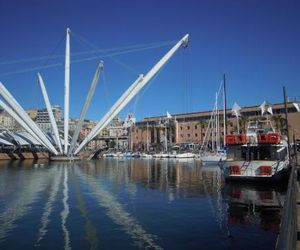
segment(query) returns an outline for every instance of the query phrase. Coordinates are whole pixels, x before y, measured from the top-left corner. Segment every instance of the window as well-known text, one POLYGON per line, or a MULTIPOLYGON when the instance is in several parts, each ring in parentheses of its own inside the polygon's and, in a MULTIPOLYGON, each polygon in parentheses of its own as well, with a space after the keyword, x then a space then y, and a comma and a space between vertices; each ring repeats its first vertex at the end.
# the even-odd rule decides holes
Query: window
POLYGON ((195 129, 197 129, 197 125, 195 125, 195 129))
POLYGON ((190 137, 190 134, 187 134, 188 137, 190 137))
POLYGON ((187 126, 188 131, 190 128, 190 126, 187 126))
POLYGON ((195 137, 198 137, 198 135, 199 134, 195 133, 195 137))
POLYGON ((181 126, 180 129, 181 130, 184 128, 181 126))

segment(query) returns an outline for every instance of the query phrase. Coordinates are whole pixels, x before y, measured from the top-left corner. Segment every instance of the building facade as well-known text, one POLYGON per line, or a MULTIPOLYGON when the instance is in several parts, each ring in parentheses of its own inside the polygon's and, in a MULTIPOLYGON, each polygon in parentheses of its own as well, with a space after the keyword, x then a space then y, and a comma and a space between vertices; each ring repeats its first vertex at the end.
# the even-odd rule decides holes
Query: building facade
MULTIPOLYGON (((28 110, 27 111, 27 112, 36 123, 39 127, 44 133, 48 133, 52 131, 52 127, 49 116, 47 110, 48 109, 37 109, 36 112, 32 109, 28 110)), ((52 110, 54 117, 55 120, 58 125, 58 128, 60 128, 61 123, 62 125, 61 116, 61 109, 60 107, 56 105, 57 106, 52 106, 52 110)))
MULTIPOLYGON (((149 117, 140 122, 137 122, 131 130, 131 134, 130 138, 132 142, 132 150, 144 150, 148 148, 150 150, 163 150, 166 139, 169 146, 176 145, 187 145, 192 144, 198 147, 204 140, 212 113, 212 111, 206 111, 204 112, 199 112, 183 114, 177 114, 169 118, 165 116, 149 117)), ((245 131, 249 120, 264 120, 269 119, 275 129, 285 135, 285 109, 283 103, 280 103, 272 105, 273 115, 263 116, 261 114, 261 110, 259 106, 251 106, 245 107, 240 110, 241 116, 239 119, 239 123, 240 133, 245 131)), ((287 105, 288 114, 289 136, 291 141, 294 135, 296 139, 300 139, 300 114, 291 101, 287 105)), ((237 121, 236 117, 232 115, 232 111, 228 109, 226 110, 227 122, 227 133, 237 133, 237 121)), ((223 110, 219 110, 219 124, 220 137, 221 144, 224 139, 224 133, 223 110)))
POLYGON ((0 128, 9 130, 13 130, 15 129, 15 125, 16 125, 15 121, 8 113, 4 111, 0 111, 0 128))

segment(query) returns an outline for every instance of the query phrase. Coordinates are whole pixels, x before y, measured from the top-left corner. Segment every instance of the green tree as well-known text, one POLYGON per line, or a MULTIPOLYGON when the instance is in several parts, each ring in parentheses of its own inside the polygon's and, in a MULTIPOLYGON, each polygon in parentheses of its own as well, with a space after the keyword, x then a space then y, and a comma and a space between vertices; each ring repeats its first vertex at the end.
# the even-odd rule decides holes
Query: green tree
POLYGON ((279 131, 284 134, 285 134, 286 126, 285 118, 284 118, 280 115, 275 115, 273 116, 272 116, 271 120, 274 122, 275 126, 277 129, 279 131))
MULTIPOLYGON (((241 131, 241 128, 244 133, 247 129, 248 124, 249 120, 249 117, 245 116, 241 116, 239 119, 239 123, 240 129, 241 131)), ((240 131, 239 132, 240 134, 240 131)))

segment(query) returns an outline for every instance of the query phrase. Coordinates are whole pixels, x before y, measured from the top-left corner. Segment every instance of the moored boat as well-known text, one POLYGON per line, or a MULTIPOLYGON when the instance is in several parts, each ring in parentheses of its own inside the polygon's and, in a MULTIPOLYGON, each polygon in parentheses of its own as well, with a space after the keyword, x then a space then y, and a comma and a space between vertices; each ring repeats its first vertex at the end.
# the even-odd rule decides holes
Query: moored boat
POLYGON ((190 152, 185 152, 187 153, 179 153, 175 155, 175 158, 195 158, 195 154, 190 152))
POLYGON ((248 126, 247 133, 244 134, 226 135, 227 153, 227 160, 222 165, 222 169, 224 174, 225 180, 258 181, 279 181, 286 177, 289 169, 288 145, 286 140, 277 132, 273 129, 271 125, 268 128, 268 120, 265 124, 260 121, 250 122, 248 126))
POLYGON ((216 153, 205 153, 199 156, 199 157, 204 164, 215 164, 226 160, 226 153, 220 152, 216 153))

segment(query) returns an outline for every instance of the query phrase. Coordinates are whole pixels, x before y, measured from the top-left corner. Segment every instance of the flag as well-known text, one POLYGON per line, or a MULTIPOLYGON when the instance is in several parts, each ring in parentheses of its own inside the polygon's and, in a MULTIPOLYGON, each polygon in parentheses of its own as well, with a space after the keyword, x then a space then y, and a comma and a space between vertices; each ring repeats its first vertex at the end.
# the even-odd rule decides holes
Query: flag
POLYGON ((294 107, 296 108, 299 113, 300 111, 300 103, 293 103, 294 107))
POLYGON ((271 104, 266 101, 264 101, 260 106, 261 111, 261 115, 264 115, 267 111, 269 114, 273 114, 273 113, 272 109, 271 104))
POLYGON ((240 112, 241 108, 236 102, 235 102, 232 108, 232 114, 236 116, 237 117, 241 116, 240 112))
POLYGON ((172 117, 168 111, 166 113, 167 118, 169 119, 173 118, 172 117))
POLYGON ((272 115, 273 115, 272 107, 271 106, 267 108, 267 112, 272 115))

